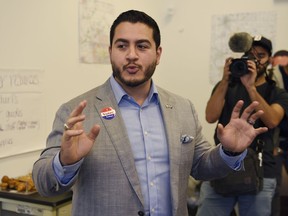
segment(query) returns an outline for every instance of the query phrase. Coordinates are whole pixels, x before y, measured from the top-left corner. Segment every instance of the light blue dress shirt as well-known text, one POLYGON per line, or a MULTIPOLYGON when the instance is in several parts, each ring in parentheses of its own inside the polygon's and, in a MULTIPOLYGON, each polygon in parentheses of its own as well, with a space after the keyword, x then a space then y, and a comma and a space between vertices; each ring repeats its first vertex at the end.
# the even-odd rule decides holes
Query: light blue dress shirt
MULTIPOLYGON (((145 216, 168 216, 172 215, 172 211, 170 187, 169 153, 160 105, 157 90, 153 82, 148 96, 142 106, 139 106, 133 98, 128 95, 116 81, 112 75, 110 81, 111 85, 125 124, 131 145, 132 150, 134 155, 134 159, 140 182, 145 204, 145 216)), ((54 159, 54 170, 60 184, 65 185, 69 183, 74 177, 82 163, 83 159, 76 164, 62 167, 59 158, 59 153, 54 159)), ((229 166, 234 169, 239 169, 241 166, 241 160, 246 156, 246 151, 239 156, 231 157, 227 156, 220 147, 220 154, 229 166)))
POLYGON ((153 83, 149 94, 142 106, 139 106, 134 99, 127 94, 113 78, 111 79, 112 88, 118 104, 127 130, 133 153, 135 163, 141 186, 142 193, 144 197, 145 206, 145 215, 156 216, 170 216, 172 211, 171 201, 170 186, 169 155, 165 131, 157 91, 153 83))

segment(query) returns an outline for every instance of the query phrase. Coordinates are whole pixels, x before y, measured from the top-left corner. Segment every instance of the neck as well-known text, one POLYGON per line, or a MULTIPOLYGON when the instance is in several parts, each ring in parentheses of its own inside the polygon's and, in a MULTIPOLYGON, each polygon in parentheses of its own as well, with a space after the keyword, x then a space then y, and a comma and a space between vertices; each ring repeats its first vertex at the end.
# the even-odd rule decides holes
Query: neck
POLYGON ((265 76, 263 75, 259 77, 258 77, 255 83, 255 86, 259 86, 265 83, 266 81, 265 76))
POLYGON ((125 91, 129 96, 133 97, 133 98, 137 103, 140 107, 142 105, 148 96, 150 91, 151 85, 151 79, 138 86, 132 87, 125 85, 119 82, 119 83, 125 91))

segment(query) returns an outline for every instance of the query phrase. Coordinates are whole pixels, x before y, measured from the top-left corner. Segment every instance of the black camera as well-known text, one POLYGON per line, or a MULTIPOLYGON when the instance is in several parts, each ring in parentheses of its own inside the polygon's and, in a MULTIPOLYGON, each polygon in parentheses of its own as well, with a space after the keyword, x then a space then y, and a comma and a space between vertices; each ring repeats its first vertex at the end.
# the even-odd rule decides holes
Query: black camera
POLYGON ((248 73, 249 72, 247 62, 249 60, 253 60, 257 65, 257 61, 253 54, 249 53, 248 54, 244 54, 241 58, 233 59, 229 67, 231 74, 233 77, 238 78, 248 73))

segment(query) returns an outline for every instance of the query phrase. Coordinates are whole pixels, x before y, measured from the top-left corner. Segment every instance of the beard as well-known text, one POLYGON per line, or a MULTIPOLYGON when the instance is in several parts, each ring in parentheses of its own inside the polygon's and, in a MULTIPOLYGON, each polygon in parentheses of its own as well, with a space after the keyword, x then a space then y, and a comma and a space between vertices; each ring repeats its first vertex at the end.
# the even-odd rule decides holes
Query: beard
MULTIPOLYGON (((156 61, 155 61, 151 63, 144 72, 144 77, 141 79, 134 79, 128 80, 124 78, 121 73, 124 71, 127 66, 126 65, 122 67, 122 69, 119 68, 121 67, 117 67, 113 62, 111 62, 113 74, 113 76, 119 80, 122 84, 131 87, 136 87, 143 84, 144 83, 150 79, 153 75, 157 65, 156 61)), ((142 67, 143 66, 137 65, 141 71, 142 67)), ((128 63, 127 65, 129 65, 128 63)))
POLYGON ((260 64, 260 67, 258 67, 257 72, 257 77, 255 78, 258 78, 264 75, 265 74, 267 69, 268 63, 267 62, 263 64, 260 64))

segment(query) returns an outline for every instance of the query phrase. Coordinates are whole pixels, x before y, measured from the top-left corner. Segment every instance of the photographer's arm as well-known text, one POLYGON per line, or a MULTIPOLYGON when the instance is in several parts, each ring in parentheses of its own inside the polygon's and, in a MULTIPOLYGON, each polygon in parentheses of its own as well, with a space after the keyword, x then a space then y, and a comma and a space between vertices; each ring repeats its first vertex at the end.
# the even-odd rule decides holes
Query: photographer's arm
POLYGON ((266 127, 270 128, 270 129, 275 127, 278 126, 284 115, 284 109, 278 104, 273 104, 269 105, 266 101, 258 92, 256 88, 256 86, 260 85, 266 82, 265 80, 265 76, 264 75, 258 78, 256 82, 255 83, 257 72, 255 63, 252 61, 248 61, 248 66, 250 73, 241 77, 241 81, 245 87, 248 93, 251 100, 252 101, 258 101, 259 105, 256 107, 256 111, 260 110, 264 110, 264 114, 260 117, 261 121, 265 124, 266 127))
POLYGON ((258 107, 256 107, 256 111, 261 110, 265 111, 264 112, 264 113, 260 118, 263 123, 270 129, 275 127, 278 126, 278 125, 282 119, 285 113, 284 114, 284 109, 278 104, 273 104, 269 105, 266 101, 257 91, 256 87, 254 86, 251 87, 247 89, 247 90, 249 94, 251 101, 258 101, 259 103, 258 107))
POLYGON ((225 96, 228 88, 230 72, 229 71, 229 66, 231 62, 231 58, 226 59, 226 60, 223 72, 223 76, 222 79, 218 84, 207 103, 205 112, 206 114, 206 121, 210 123, 215 123, 219 118, 221 114, 225 101, 225 96))

